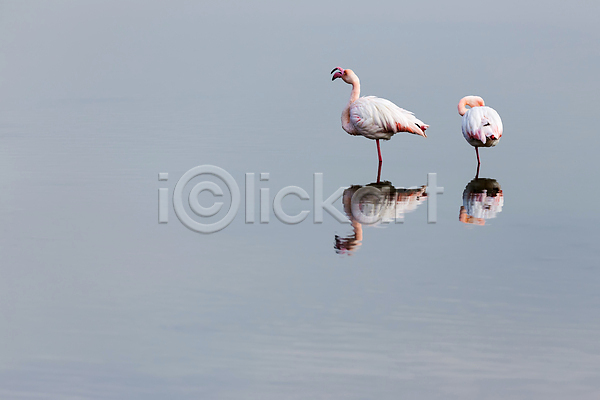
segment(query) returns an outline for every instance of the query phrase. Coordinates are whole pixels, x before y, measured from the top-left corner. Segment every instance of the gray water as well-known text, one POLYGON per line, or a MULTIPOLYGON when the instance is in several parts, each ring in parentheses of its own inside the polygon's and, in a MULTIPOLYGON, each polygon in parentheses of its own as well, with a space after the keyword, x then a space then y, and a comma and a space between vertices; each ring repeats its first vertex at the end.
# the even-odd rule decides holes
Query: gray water
MULTIPOLYGON (((600 394, 600 307, 598 149, 599 6, 594 3, 503 2, 431 3, 237 3, 57 2, 0 3, 0 319, 0 398, 5 399, 398 399, 596 399, 600 394), (427 173, 435 173, 445 193, 437 195, 437 224, 427 224, 428 195, 402 217, 403 223, 363 225, 361 242, 349 251, 336 250, 336 238, 353 238, 353 225, 339 223, 326 212, 323 224, 313 224, 313 173, 323 173, 323 195, 377 181, 377 154, 374 141, 347 135, 339 124, 351 88, 328 74, 333 67, 352 68, 361 79, 362 94, 384 97, 412 111, 430 126, 427 139, 402 133, 381 144, 384 162, 380 178, 396 189, 427 186, 427 173), (172 193, 184 172, 201 165, 216 165, 231 174, 242 192, 242 203, 234 222, 219 232, 202 235, 183 226, 172 209, 172 193), (478 94, 503 117, 504 135, 497 147, 481 150, 481 178, 492 178, 502 190, 502 208, 478 225, 459 221, 464 191, 477 172, 475 153, 462 137, 456 105, 461 96, 478 94), (311 202, 289 195, 282 204, 289 215, 309 209, 308 219, 294 226, 280 222, 270 210, 269 223, 260 224, 260 188, 269 188, 271 199, 282 187, 294 185, 307 190, 311 202), (255 224, 244 223, 244 174, 255 173, 255 224), (169 223, 158 224, 158 188, 169 189, 169 223), (169 173, 169 181, 158 181, 158 173, 169 173), (259 173, 269 173, 269 181, 259 181, 259 173)), ((199 202, 208 208, 215 199, 203 192, 199 202)), ((334 206, 346 216, 341 198, 334 206)))

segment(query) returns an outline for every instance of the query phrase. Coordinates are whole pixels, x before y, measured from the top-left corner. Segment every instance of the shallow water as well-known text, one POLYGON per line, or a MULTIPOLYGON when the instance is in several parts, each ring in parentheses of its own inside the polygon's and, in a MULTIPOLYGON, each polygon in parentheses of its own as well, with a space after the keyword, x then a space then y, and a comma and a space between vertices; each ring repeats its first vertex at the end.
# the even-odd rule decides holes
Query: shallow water
MULTIPOLYGON (((494 22, 473 22, 483 35, 464 35, 465 25, 480 13, 433 4, 418 22, 395 16, 425 11, 415 5, 403 10, 393 4, 379 4, 387 13, 317 4, 220 8, 206 5, 78 4, 3 4, 0 74, 0 250, 2 255, 0 293, 0 397, 9 399, 320 398, 596 399, 600 390, 599 302, 597 181, 598 55, 592 51, 600 32, 591 22, 599 7, 571 8, 566 18, 557 6, 523 8, 517 16, 507 7, 482 5, 480 11, 494 15, 494 22), (314 173, 323 173, 323 195, 377 183, 377 155, 374 141, 347 135, 340 127, 340 114, 351 88, 339 80, 332 82, 328 71, 339 65, 360 75, 363 94, 383 96, 410 110, 431 126, 426 139, 402 133, 383 143, 381 180, 396 190, 393 202, 360 204, 366 215, 394 204, 391 221, 361 225, 359 242, 355 224, 341 223, 325 212, 323 223, 314 223, 314 173), (226 169, 241 190, 241 205, 234 221, 218 233, 201 234, 184 227, 173 210, 174 187, 186 171, 205 164, 226 169), (496 148, 481 149, 481 177, 492 187, 474 187, 476 152, 463 140, 456 104, 466 94, 480 94, 504 119, 504 135, 496 148), (288 215, 311 211, 301 224, 283 224, 270 208, 268 223, 261 223, 260 189, 269 189, 269 202, 286 185, 303 188, 311 200, 287 196, 282 205, 288 215), (436 195, 437 223, 427 223, 432 196, 410 192, 426 184, 431 172, 444 193, 436 195), (245 173, 254 173, 254 223, 245 223, 245 173), (158 224, 158 189, 168 188, 168 224, 158 224), (158 174, 167 172, 168 181, 158 181, 158 174), (360 25, 346 22, 361 17, 360 25)), ((334 205, 346 220, 349 215, 341 196, 334 205)), ((198 202, 208 208, 215 200, 205 191, 198 202)), ((216 222, 223 211, 206 221, 216 222)))

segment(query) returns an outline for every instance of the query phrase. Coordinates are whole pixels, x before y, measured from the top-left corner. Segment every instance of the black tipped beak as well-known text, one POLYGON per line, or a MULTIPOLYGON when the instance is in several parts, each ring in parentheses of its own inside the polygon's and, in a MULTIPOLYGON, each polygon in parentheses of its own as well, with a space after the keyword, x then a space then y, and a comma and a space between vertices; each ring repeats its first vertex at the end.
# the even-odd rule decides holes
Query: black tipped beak
POLYGON ((340 67, 336 67, 330 72, 335 75, 332 76, 332 81, 333 81, 338 78, 340 78, 342 77, 342 73, 343 71, 340 67))

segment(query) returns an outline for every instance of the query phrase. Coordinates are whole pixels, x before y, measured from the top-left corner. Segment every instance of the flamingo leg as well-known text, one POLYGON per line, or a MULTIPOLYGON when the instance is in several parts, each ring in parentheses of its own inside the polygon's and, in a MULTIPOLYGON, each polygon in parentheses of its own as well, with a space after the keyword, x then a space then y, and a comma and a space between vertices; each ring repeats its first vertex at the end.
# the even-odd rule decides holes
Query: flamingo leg
POLYGON ((382 158, 381 154, 380 147, 379 139, 376 139, 377 148, 379 160, 380 165, 382 162, 382 158))
POLYGON ((377 179, 377 183, 380 183, 380 178, 382 166, 382 164, 383 163, 379 162, 378 169, 377 179))
POLYGON ((478 179, 479 172, 480 168, 480 160, 479 156, 478 147, 475 147, 476 151, 477 157, 478 162, 476 175, 475 179, 478 179))

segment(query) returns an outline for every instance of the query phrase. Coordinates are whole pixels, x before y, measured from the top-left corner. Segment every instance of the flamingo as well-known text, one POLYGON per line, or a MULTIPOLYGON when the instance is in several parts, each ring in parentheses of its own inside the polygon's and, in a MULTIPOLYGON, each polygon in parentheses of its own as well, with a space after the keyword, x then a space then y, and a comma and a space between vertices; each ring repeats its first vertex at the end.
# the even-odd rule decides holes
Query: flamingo
POLYGON ((478 162, 477 175, 478 177, 480 162, 478 147, 492 147, 497 144, 502 135, 503 127, 501 119, 498 113, 492 108, 485 106, 484 100, 478 96, 465 96, 460 101, 458 105, 458 113, 463 116, 462 123, 462 131, 463 135, 469 144, 475 147, 478 162), (472 108, 466 109, 467 105, 472 108))
POLYGON ((340 78, 345 82, 352 85, 352 89, 349 101, 342 113, 342 128, 351 135, 361 135, 367 138, 376 140, 379 160, 380 165, 382 160, 379 139, 388 140, 397 132, 406 132, 426 137, 425 130, 430 127, 415 117, 413 113, 397 106, 388 100, 372 96, 360 97, 360 82, 358 76, 350 69, 336 67, 331 71, 333 80, 340 78))

